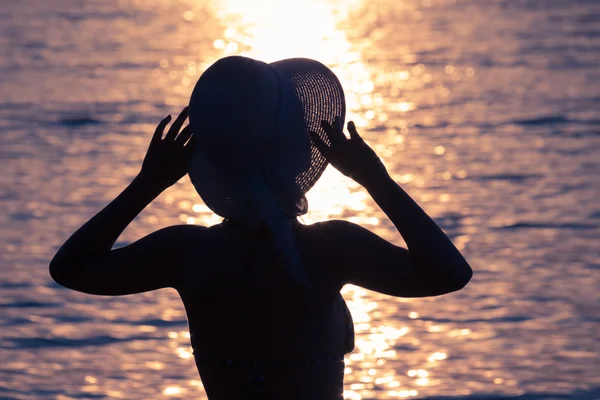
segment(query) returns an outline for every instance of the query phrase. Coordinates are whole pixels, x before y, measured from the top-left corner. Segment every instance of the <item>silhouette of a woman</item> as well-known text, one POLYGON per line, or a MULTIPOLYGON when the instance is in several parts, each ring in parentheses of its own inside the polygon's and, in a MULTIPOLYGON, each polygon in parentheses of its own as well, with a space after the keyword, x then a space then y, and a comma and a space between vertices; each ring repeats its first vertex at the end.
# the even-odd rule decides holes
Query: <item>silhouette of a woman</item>
POLYGON ((343 400, 344 356, 354 348, 353 324, 340 290, 348 283, 393 296, 404 297, 436 296, 462 289, 472 277, 471 268, 442 230, 392 178, 371 148, 362 139, 351 121, 347 126, 349 138, 342 132, 345 107, 341 86, 331 71, 315 60, 293 59, 268 64, 242 57, 229 57, 216 62, 201 77, 192 94, 189 110, 190 125, 183 127, 189 111, 186 107, 162 137, 171 117, 163 118, 155 132, 139 174, 117 198, 80 228, 64 243, 50 263, 50 274, 60 285, 89 294, 116 296, 172 287, 180 294, 187 313, 195 359, 210 400, 253 399, 343 400), (408 250, 394 245, 358 225, 339 219, 303 226, 295 218, 308 210, 305 195, 329 163, 364 187, 405 239, 408 250), (164 190, 188 173, 205 204, 226 220, 212 227, 181 225, 163 228, 125 247, 113 250, 112 246, 129 223, 164 190))

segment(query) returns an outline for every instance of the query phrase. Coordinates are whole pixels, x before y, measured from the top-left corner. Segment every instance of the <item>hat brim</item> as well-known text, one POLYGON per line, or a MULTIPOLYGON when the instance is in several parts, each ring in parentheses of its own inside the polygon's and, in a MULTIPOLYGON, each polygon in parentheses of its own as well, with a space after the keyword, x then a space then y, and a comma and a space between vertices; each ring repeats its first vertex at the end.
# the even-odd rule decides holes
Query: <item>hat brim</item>
MULTIPOLYGON (((337 123, 338 130, 343 128, 346 108, 343 88, 334 73, 326 66, 315 60, 302 58, 294 58, 279 61, 268 64, 278 77, 280 88, 280 110, 270 153, 281 157, 270 157, 267 168, 275 172, 273 176, 265 178, 268 183, 281 184, 277 172, 293 170, 294 182, 287 182, 293 186, 285 189, 286 195, 284 201, 298 201, 318 180, 327 166, 327 160, 319 151, 311 139, 310 132, 314 132, 328 145, 329 140, 321 125, 323 120, 331 124, 337 123)), ((200 154, 195 154, 190 164, 190 177, 196 189, 207 206, 215 213, 225 218, 239 218, 248 211, 249 197, 244 183, 241 179, 216 169, 200 154)))

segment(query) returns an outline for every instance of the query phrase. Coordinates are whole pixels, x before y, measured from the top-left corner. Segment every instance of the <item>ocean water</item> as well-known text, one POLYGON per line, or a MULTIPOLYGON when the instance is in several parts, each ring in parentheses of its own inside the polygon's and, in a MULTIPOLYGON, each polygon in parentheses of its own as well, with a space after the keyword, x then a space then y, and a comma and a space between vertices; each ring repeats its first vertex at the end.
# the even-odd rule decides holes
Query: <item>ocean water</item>
MULTIPOLYGON (((348 285, 343 291, 356 323, 356 350, 346 358, 345 395, 346 399, 600 399, 600 26, 600 2, 593 0, 302 0, 0 0, 0 399, 207 399, 191 355, 185 313, 175 291, 168 290, 114 298, 91 296, 66 290, 51 281, 46 267, 56 250, 71 233, 118 194, 137 173, 155 125, 168 113, 175 114, 185 105, 196 79, 215 59, 232 54, 244 54, 267 61, 296 56, 316 58, 336 71, 346 90, 349 115, 401 185, 431 214, 466 256, 475 272, 472 282, 461 292, 433 298, 400 300, 348 285)), ((355 221, 397 244, 403 240, 363 189, 330 168, 309 195, 310 211, 304 222, 338 218, 355 221)), ((119 246, 165 226, 182 223, 213 225, 220 220, 205 207, 186 178, 162 194, 124 231, 119 246)))

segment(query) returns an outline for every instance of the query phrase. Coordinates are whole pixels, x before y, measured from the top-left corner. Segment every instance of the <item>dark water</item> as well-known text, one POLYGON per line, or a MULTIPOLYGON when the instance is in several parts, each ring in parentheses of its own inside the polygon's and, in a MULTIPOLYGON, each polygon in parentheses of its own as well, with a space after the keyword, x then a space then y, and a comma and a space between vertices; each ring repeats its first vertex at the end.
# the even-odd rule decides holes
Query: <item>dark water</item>
MULTIPOLYGON (((404 188, 434 217, 464 253, 476 272, 465 291, 437 298, 395 299, 347 285, 343 290, 356 322, 356 350, 346 358, 346 399, 430 398, 436 399, 600 399, 600 251, 600 2, 579 0, 499 1, 334 0, 318 1, 2 0, 0 10, 0 267, 0 399, 206 398, 191 356, 185 314, 176 293, 168 290, 118 298, 102 298, 67 291, 53 283, 47 274, 48 261, 67 236, 115 196, 137 173, 153 127, 162 117, 183 107, 200 72, 216 59, 229 54, 245 54, 268 61, 294 56, 313 57, 330 65, 340 77, 347 93, 349 114, 404 188)), ((310 209, 306 222, 338 217, 358 222, 397 244, 403 242, 364 190, 331 169, 309 194, 310 209)), ((124 233, 120 245, 165 226, 178 223, 217 224, 186 178, 158 198, 124 233)))

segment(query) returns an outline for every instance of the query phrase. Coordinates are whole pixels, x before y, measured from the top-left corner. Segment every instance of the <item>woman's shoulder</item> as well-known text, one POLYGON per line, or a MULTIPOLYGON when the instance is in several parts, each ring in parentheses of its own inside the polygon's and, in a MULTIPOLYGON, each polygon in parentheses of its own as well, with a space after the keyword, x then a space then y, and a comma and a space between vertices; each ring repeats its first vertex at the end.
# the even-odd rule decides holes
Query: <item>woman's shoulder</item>
POLYGON ((206 237, 213 237, 220 236, 228 230, 229 226, 225 221, 209 226, 198 225, 194 224, 188 224, 172 225, 158 231, 164 231, 175 236, 182 236, 180 237, 202 235, 206 237))
POLYGON ((348 235, 365 229, 360 226, 349 221, 334 219, 336 220, 328 220, 305 225, 300 223, 297 223, 296 231, 300 233, 301 235, 306 236, 315 240, 331 242, 336 241, 343 238, 344 235, 348 235))
POLYGON ((161 239, 166 240, 184 240, 182 239, 197 237, 198 235, 207 236, 211 235, 209 234, 210 227, 208 227, 190 224, 182 224, 178 225, 173 225, 160 229, 152 234, 155 235, 160 235, 161 239))
POLYGON ((352 233, 357 229, 364 229, 357 225, 347 221, 341 220, 328 220, 306 225, 298 224, 295 228, 298 246, 301 251, 303 256, 311 259, 311 263, 317 265, 320 270, 330 270, 337 273, 337 269, 335 268, 339 261, 338 256, 344 251, 349 239, 356 234, 352 233))
POLYGON ((214 248, 215 244, 223 241, 223 231, 219 224, 207 227, 205 226, 190 224, 182 224, 180 225, 174 225, 163 228, 153 233, 164 244, 169 248, 179 252, 188 249, 209 249, 214 248))

